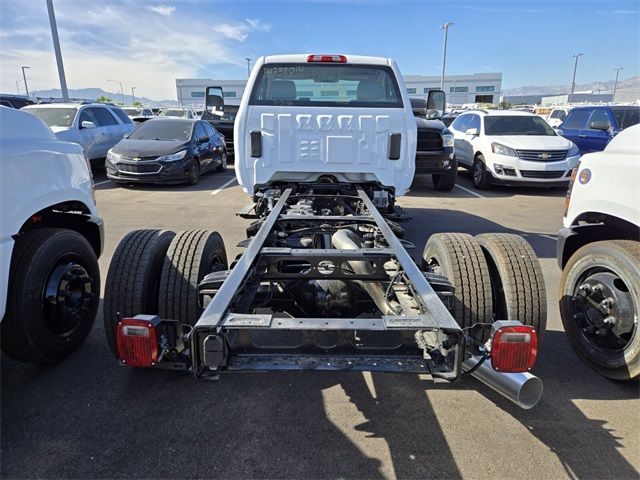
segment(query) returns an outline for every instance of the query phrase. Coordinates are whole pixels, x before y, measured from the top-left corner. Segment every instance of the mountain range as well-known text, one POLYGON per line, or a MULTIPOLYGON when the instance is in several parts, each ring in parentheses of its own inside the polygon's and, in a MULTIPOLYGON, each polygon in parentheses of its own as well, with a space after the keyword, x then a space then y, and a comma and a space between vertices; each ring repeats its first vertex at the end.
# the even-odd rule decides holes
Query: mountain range
MULTIPOLYGON (((122 103, 122 94, 119 92, 109 92, 99 88, 83 88, 79 89, 68 89, 69 98, 88 100, 94 100, 102 96, 109 98, 115 103, 122 103)), ((178 105, 178 101, 168 99, 160 100, 152 99, 145 97, 140 97, 136 95, 135 100, 146 106, 165 105, 178 105)), ((40 90, 31 92, 31 94, 44 99, 51 98, 62 98, 61 89, 50 89, 48 90, 40 90)), ((133 101, 132 95, 124 94, 124 101, 125 105, 131 105, 133 101)))

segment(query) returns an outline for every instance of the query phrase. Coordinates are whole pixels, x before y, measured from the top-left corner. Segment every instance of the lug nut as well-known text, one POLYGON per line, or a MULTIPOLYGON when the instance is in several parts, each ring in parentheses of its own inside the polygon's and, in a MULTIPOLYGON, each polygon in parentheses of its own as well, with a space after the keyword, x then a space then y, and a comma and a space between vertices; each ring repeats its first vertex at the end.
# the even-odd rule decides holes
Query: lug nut
POLYGON ((602 299, 601 305, 606 308, 611 309, 615 304, 615 302, 613 298, 611 297, 609 297, 603 300, 602 299))
POLYGON ((597 284, 593 286, 592 290, 597 293, 601 293, 603 290, 603 285, 601 284, 597 284))
POLYGON ((604 323, 607 325, 613 325, 616 323, 617 319, 613 316, 609 316, 604 319, 604 323))

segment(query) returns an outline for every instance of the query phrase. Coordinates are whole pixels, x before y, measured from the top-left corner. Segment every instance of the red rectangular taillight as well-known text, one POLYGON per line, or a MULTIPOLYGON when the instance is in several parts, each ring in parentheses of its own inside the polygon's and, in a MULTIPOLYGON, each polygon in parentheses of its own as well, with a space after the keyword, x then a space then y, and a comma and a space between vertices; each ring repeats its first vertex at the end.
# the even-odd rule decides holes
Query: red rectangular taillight
POLYGON ((497 371, 508 373, 528 372, 534 366, 537 354, 537 334, 534 328, 530 326, 523 325, 518 322, 495 322, 493 332, 491 344, 491 361, 493 368, 497 371))
POLYGON ((139 315, 135 318, 123 318, 118 324, 116 334, 116 340, 119 357, 125 364, 136 367, 149 367, 154 366, 158 359, 158 343, 155 324, 151 320, 158 317, 153 316, 139 315))
POLYGON ((318 62, 339 63, 347 63, 347 57, 343 55, 309 55, 307 58, 307 62, 318 62))

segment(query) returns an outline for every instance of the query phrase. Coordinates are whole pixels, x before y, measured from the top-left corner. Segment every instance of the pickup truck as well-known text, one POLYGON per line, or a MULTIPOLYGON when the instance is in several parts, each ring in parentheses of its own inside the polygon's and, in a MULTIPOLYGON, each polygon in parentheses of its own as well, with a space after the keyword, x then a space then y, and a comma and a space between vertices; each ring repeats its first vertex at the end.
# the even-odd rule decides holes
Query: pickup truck
POLYGON ((97 261, 103 247, 103 223, 96 210, 90 166, 81 145, 59 140, 45 123, 33 114, 0 106, 0 198, 3 209, 0 219, 0 291, 1 345, 4 352, 15 359, 27 362, 48 363, 60 361, 81 345, 93 325, 100 298, 100 274, 97 261))
MULTIPOLYGON (((110 264, 104 296, 104 327, 111 350, 119 362, 134 367, 180 369, 202 379, 217 379, 226 371, 332 370, 419 373, 454 382, 472 374, 520 406, 532 409, 542 394, 542 382, 531 373, 538 349, 538 338, 546 324, 545 288, 538 261, 529 244, 516 235, 444 233, 430 236, 420 259, 413 259, 407 251, 416 246, 403 238, 404 230, 399 223, 409 218, 394 201, 407 192, 415 173, 417 126, 397 62, 387 58, 344 55, 300 54, 262 57, 255 62, 235 122, 236 179, 253 201, 238 214, 252 220, 240 245, 247 250, 229 263, 221 235, 204 227, 185 231, 135 230, 121 240, 110 264)), ((212 86, 206 90, 206 110, 218 116, 224 114, 223 88, 212 86)), ((444 112, 445 92, 430 92, 429 109, 444 112)))
POLYGON ((410 98, 410 100, 417 125, 416 174, 431 174, 433 186, 436 190, 447 191, 451 190, 454 186, 457 178, 458 166, 454 153, 454 136, 440 119, 437 110, 431 109, 425 100, 420 98, 410 98))
POLYGON ((638 329, 638 318, 640 307, 640 125, 635 125, 619 133, 602 152, 583 155, 573 177, 567 196, 567 207, 557 245, 557 259, 562 272, 559 293, 561 315, 565 331, 572 346, 579 356, 602 375, 615 380, 631 380, 640 377, 640 335, 638 329))

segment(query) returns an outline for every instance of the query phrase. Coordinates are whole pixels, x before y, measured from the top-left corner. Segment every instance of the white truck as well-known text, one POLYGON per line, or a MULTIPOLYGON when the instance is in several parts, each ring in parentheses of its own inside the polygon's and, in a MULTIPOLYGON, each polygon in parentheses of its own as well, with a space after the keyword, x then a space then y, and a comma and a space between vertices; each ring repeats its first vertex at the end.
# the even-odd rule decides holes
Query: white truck
POLYGON ((631 380, 640 377, 640 333, 638 327, 638 316, 640 312, 640 125, 635 125, 619 133, 603 151, 582 156, 567 195, 567 207, 564 218, 564 227, 559 233, 557 247, 557 259, 562 272, 559 293, 561 315, 565 331, 576 353, 599 373, 614 380, 631 380))
POLYGON ((0 292, 1 344, 3 352, 15 359, 28 362, 49 363, 61 360, 80 345, 92 327, 100 299, 100 277, 97 259, 103 247, 103 223, 96 211, 91 173, 84 151, 78 144, 60 141, 43 121, 29 113, 0 106, 0 197, 2 208, 0 219, 0 292))
MULTIPOLYGON (((256 60, 235 121, 236 173, 241 186, 254 200, 238 214, 256 220, 247 227, 247 239, 239 244, 247 250, 229 264, 221 235, 205 229, 179 232, 148 230, 131 231, 118 245, 108 271, 104 303, 104 320, 107 339, 116 358, 129 366, 183 369, 202 379, 216 379, 223 371, 330 370, 424 373, 453 382, 472 374, 524 408, 534 407, 542 392, 542 381, 530 374, 546 319, 545 289, 539 263, 530 246, 519 236, 499 234, 471 235, 452 233, 431 235, 418 262, 407 253, 415 245, 403 239, 404 229, 397 223, 409 218, 394 200, 408 190, 414 175, 416 151, 416 121, 397 63, 387 58, 315 54, 271 56, 256 60)), ((224 114, 223 91, 218 87, 206 88, 206 111, 216 115, 224 114)), ((444 112, 445 92, 431 91, 427 107, 436 116, 444 112)))

